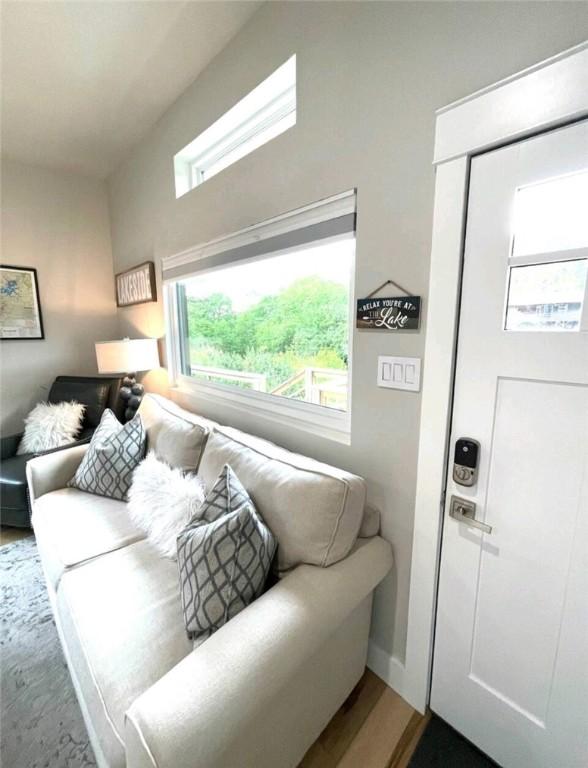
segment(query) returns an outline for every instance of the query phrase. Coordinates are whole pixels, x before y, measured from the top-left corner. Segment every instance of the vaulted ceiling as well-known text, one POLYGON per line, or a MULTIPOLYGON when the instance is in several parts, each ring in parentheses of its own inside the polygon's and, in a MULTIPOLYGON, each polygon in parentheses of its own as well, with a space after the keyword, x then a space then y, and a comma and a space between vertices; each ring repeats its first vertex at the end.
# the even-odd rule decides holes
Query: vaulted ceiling
POLYGON ((192 2, 124 0, 97 2, 29 2, 3 0, 1 21, 2 109, 2 152, 5 156, 49 167, 69 170, 104 178, 124 159, 125 155, 247 21, 262 3, 239 1, 192 2))

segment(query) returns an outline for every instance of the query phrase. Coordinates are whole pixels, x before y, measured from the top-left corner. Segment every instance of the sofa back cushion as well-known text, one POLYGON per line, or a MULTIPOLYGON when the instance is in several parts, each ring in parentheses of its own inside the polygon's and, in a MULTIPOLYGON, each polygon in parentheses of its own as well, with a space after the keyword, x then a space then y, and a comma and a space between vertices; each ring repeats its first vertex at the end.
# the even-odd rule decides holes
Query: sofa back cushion
POLYGON ((171 401, 158 395, 148 393, 144 397, 138 410, 147 432, 147 449, 154 452, 157 458, 175 468, 194 471, 198 469, 206 441, 215 423, 181 408, 171 401))
POLYGON ((278 541, 278 569, 284 571, 302 563, 324 566, 328 566, 345 557, 355 543, 362 521, 366 492, 365 482, 362 478, 303 456, 292 453, 271 443, 230 428, 217 426, 209 436, 198 472, 209 491, 225 464, 229 464, 246 488, 258 510, 278 541))

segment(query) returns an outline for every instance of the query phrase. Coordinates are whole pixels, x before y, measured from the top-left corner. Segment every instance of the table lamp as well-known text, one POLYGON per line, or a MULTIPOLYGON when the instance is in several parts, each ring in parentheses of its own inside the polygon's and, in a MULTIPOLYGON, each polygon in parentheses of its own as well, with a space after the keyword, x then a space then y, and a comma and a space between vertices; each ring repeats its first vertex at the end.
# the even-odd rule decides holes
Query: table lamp
POLYGON ((135 339, 125 338, 120 340, 97 342, 95 346, 98 370, 99 374, 125 374, 120 391, 120 396, 125 404, 125 420, 130 420, 135 414, 139 406, 144 393, 144 387, 136 381, 135 374, 140 371, 146 371, 160 366, 157 340, 152 338, 135 339))

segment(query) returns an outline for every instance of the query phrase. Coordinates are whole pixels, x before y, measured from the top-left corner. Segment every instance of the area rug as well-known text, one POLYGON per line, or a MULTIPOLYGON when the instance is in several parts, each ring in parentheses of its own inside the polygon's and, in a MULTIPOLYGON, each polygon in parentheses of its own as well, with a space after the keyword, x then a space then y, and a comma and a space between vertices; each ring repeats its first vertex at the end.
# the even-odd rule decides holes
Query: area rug
POLYGON ((0 720, 1 732, 0 765, 10 768, 93 768, 96 764, 65 662, 53 620, 35 541, 33 536, 0 547, 0 612, 2 627, 0 646, 0 720))

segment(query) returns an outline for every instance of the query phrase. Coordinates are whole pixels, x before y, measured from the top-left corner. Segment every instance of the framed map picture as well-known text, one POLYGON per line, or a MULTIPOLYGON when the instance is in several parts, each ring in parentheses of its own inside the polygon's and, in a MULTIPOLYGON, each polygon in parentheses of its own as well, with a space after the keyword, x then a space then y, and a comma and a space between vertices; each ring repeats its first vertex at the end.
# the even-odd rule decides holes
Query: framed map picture
POLYGON ((34 339, 44 339, 44 334, 37 279, 36 269, 32 268, 0 265, 0 339, 6 340, 15 339, 21 340, 34 339))

